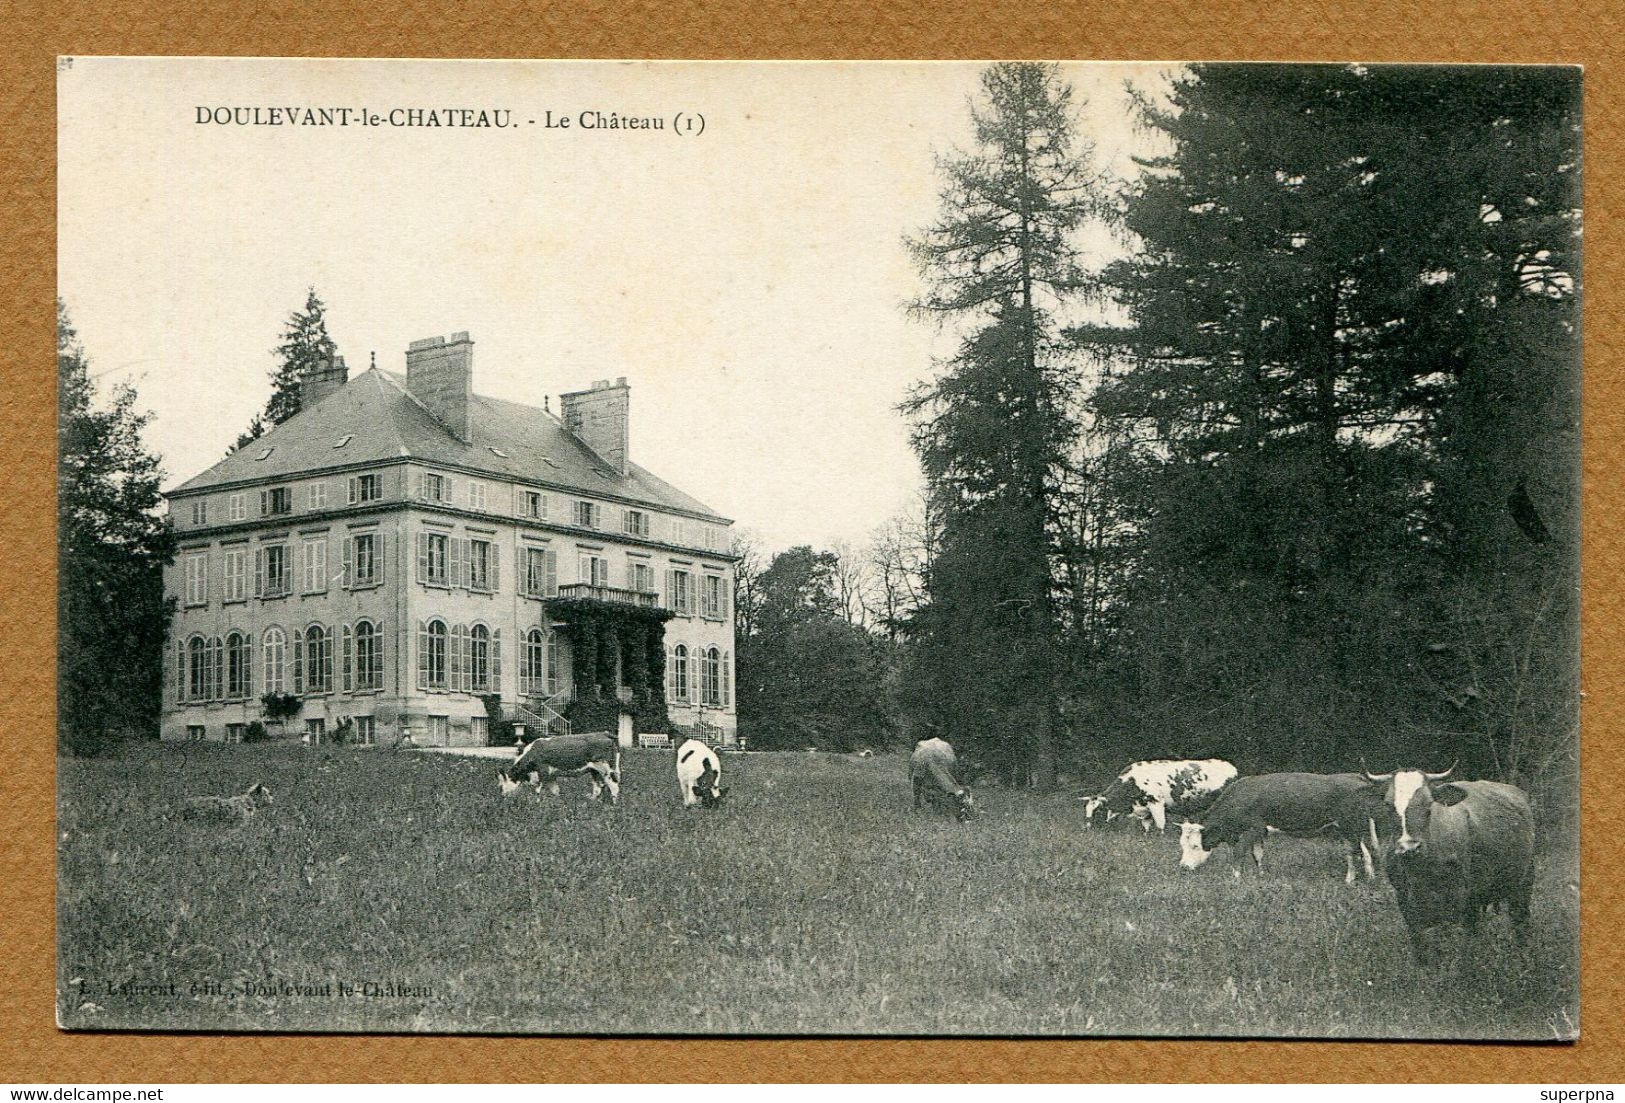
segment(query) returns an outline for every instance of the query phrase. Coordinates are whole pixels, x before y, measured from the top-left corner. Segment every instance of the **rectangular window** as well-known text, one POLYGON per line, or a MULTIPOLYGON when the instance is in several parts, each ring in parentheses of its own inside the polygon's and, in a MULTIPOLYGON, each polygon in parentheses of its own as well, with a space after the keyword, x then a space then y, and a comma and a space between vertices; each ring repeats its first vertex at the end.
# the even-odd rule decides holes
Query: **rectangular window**
POLYGON ((324 741, 325 733, 325 720, 321 718, 307 718, 305 722, 306 733, 305 741, 310 744, 319 744, 324 741))
POLYGON ((632 590, 644 593, 654 592, 652 567, 647 563, 638 561, 634 561, 629 564, 629 583, 632 590))
POLYGON ((225 742, 233 744, 242 743, 246 725, 242 723, 227 723, 225 729, 225 742))
POLYGON ((202 725, 186 725, 187 741, 203 741, 205 738, 205 727, 202 725))
POLYGON ((311 539, 303 541, 303 593, 321 593, 327 591, 327 573, 326 564, 327 540, 324 536, 316 539, 311 539))
POLYGON ((292 508, 292 491, 284 486, 261 491, 261 516, 281 515, 290 513, 292 508))
POLYGON ((206 525, 208 520, 207 499, 201 499, 191 502, 191 523, 195 526, 206 525))
POLYGON ((525 549, 525 593, 531 597, 546 597, 555 596, 557 591, 557 551, 541 548, 531 547, 525 549))
POLYGON ((589 554, 580 554, 578 561, 578 577, 580 582, 589 584, 595 587, 603 587, 608 585, 608 560, 600 556, 589 554))
POLYGON ((668 608, 680 615, 692 615, 694 600, 692 573, 685 569, 673 569, 668 572, 668 608))
POLYGON ((531 518, 543 519, 547 517, 547 499, 545 494, 535 491, 522 491, 520 515, 531 518))
POLYGON ((444 476, 430 472, 421 472, 419 478, 419 497, 424 500, 434 502, 449 502, 451 499, 449 482, 444 476))
POLYGON ((326 483, 317 482, 309 485, 308 491, 309 501, 309 509, 314 510, 325 508, 326 500, 326 483))
POLYGON ((483 483, 471 481, 468 485, 469 509, 484 510, 486 506, 486 487, 483 483))
POLYGON ((265 598, 285 597, 289 592, 291 583, 290 557, 287 546, 283 544, 269 544, 258 549, 256 557, 256 595, 265 598))
POLYGON ((247 597, 246 578, 246 548, 234 548, 223 551, 223 602, 238 602, 245 601, 247 597))
POLYGON ((468 589, 490 593, 496 589, 495 569, 496 547, 487 540, 471 539, 468 543, 468 589))
POLYGON ((707 618, 719 620, 724 618, 723 579, 719 575, 707 574, 703 576, 702 589, 702 615, 707 618))
POLYGON ((364 503, 381 499, 381 477, 376 473, 354 476, 349 479, 349 503, 354 504, 364 503))
POLYGON ((379 546, 382 540, 379 533, 362 533, 351 536, 347 542, 345 571, 350 588, 374 586, 381 582, 379 546))
POLYGON ((374 716, 354 716, 353 721, 353 739, 356 745, 371 746, 376 744, 376 725, 374 716))
POLYGON ((418 580, 422 583, 440 586, 448 586, 448 558, 447 553, 448 537, 441 533, 419 533, 418 538, 418 580))
POLYGON ((577 500, 574 504, 574 511, 573 515, 574 523, 578 526, 588 528, 596 528, 598 524, 598 505, 592 502, 577 500))
POLYGON ((190 606, 199 606, 206 605, 208 600, 207 577, 207 553, 195 553, 187 556, 185 560, 185 605, 190 606))
POLYGON ((648 516, 645 512, 637 510, 625 510, 623 517, 623 530, 628 534, 641 537, 646 537, 649 531, 648 516))
POLYGON ((489 742, 489 734, 488 717, 482 716, 473 716, 471 720, 471 734, 474 745, 479 746, 487 746, 489 742))
POLYGON ((228 518, 232 521, 241 521, 247 518, 246 506, 246 495, 242 493, 232 493, 228 499, 228 518))

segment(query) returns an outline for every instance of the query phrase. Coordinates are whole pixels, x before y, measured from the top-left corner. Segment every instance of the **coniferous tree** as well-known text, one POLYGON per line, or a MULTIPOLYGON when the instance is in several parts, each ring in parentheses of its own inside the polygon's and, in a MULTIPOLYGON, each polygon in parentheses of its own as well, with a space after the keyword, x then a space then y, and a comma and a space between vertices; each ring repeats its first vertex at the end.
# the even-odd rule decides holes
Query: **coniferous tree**
POLYGON ((86 359, 63 303, 58 302, 58 746, 79 753, 91 753, 125 736, 150 737, 156 733, 162 686, 162 659, 173 603, 163 596, 163 569, 174 557, 174 541, 167 519, 159 516, 161 471, 158 458, 146 450, 141 435, 151 415, 136 410, 136 392, 128 383, 114 388, 108 402, 99 404, 86 359))
POLYGON ((927 603, 913 618, 913 712, 1013 780, 1046 788, 1054 784, 1059 623, 1056 584, 1064 536, 1057 493, 1078 431, 1071 410, 1077 379, 1058 337, 1058 314, 1070 301, 1093 290, 1071 240, 1075 229, 1100 207, 1088 166, 1089 149, 1073 137, 1073 94, 1053 66, 1023 63, 993 65, 982 76, 982 100, 972 108, 976 145, 971 151, 942 159, 942 216, 909 245, 931 289, 915 304, 916 313, 952 322, 965 334, 958 351, 908 403, 940 542, 926 579, 927 603))
POLYGON ((278 361, 270 373, 272 392, 262 415, 257 415, 233 447, 233 451, 258 438, 269 428, 283 423, 301 411, 301 382, 307 372, 332 360, 337 346, 327 333, 325 305, 311 286, 303 309, 290 313, 279 345, 271 351, 278 361))

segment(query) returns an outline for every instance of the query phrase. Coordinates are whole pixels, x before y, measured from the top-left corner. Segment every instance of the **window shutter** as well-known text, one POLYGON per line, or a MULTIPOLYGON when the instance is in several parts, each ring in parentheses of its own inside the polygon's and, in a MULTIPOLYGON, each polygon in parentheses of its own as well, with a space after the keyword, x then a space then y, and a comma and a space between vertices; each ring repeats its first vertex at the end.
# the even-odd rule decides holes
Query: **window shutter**
POLYGON ((385 580, 387 535, 381 530, 376 533, 374 540, 373 575, 374 584, 382 584, 385 580))
POLYGON ((303 665, 304 631, 295 630, 291 635, 292 693, 298 695, 303 694, 303 665))
POLYGON ((185 646, 183 641, 177 640, 175 652, 176 688, 176 704, 184 703, 186 699, 186 679, 185 646))
POLYGON ((448 539, 450 562, 449 584, 454 587, 467 587, 467 540, 452 537, 448 539))
POLYGON ((419 620, 418 625, 418 689, 427 689, 429 676, 429 638, 427 625, 425 621, 419 620))
POLYGON ((353 688, 352 664, 353 644, 353 631, 351 625, 345 624, 341 628, 342 636, 342 659, 341 663, 342 685, 343 691, 350 692, 353 688))
POLYGON ((675 588, 674 571, 668 568, 664 573, 665 588, 665 607, 676 612, 675 599, 675 588))
POLYGON ((719 582, 718 616, 725 621, 729 616, 730 590, 726 576, 720 576, 719 582))
POLYGON ((269 492, 263 489, 260 493, 260 512, 262 516, 268 515, 269 511, 269 492))
POLYGON ((721 664, 721 706, 727 708, 731 706, 731 652, 724 651, 722 655, 721 664))
POLYGON ((418 564, 417 580, 421 583, 425 583, 430 580, 429 565, 429 547, 430 539, 428 533, 420 532, 417 536, 418 564))
POLYGON ((545 635, 546 691, 550 697, 558 693, 559 665, 559 659, 557 637, 550 629, 545 635))
POLYGON ((489 665, 490 673, 490 692, 499 694, 501 690, 501 629, 496 629, 491 632, 489 665))
POLYGON ((590 557, 585 554, 578 554, 578 569, 577 574, 580 581, 591 584, 591 572, 590 557))
POLYGON ((353 574, 354 546, 357 538, 352 536, 345 536, 342 541, 343 553, 341 586, 346 589, 353 588, 353 574))
POLYGON ((448 635, 448 677, 447 688, 454 691, 462 689, 463 653, 462 646, 465 630, 464 625, 454 625, 448 635))
POLYGON ((427 473, 420 470, 417 474, 417 496, 420 500, 427 498, 427 473))
POLYGON ((555 596, 557 591, 557 551, 550 549, 544 552, 545 569, 544 586, 544 592, 546 596, 555 596))
POLYGON ((331 693, 334 687, 334 655, 337 632, 335 626, 326 627, 323 651, 322 689, 331 693))
POLYGON ((669 645, 666 648, 667 694, 672 700, 676 700, 677 694, 677 678, 674 648, 669 645))
POLYGON ((492 592, 499 592, 501 588, 500 577, 500 546, 494 541, 488 544, 489 553, 488 568, 488 589, 492 592))
POLYGON ((242 693, 245 698, 253 698, 253 683, 252 674, 254 654, 254 643, 250 636, 244 635, 239 637, 240 641, 240 653, 241 665, 240 669, 242 693))
POLYGON ((309 545, 310 553, 313 557, 315 562, 315 591, 321 593, 326 593, 328 589, 327 554, 328 542, 325 536, 318 542, 314 542, 309 545))

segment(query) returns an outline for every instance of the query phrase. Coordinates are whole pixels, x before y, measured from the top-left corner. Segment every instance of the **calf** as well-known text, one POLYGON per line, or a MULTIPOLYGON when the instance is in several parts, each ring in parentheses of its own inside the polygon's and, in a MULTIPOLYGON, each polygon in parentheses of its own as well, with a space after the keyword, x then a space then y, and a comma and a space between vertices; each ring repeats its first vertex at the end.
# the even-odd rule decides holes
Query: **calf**
POLYGON ((272 804, 272 796, 262 783, 255 783, 242 794, 229 797, 205 796, 190 798, 181 809, 181 819, 203 819, 240 824, 245 823, 261 808, 272 804))
POLYGON ((714 750, 700 740, 691 738, 681 744, 676 750, 676 774, 684 806, 691 807, 697 804, 710 809, 719 805, 729 790, 718 785, 720 777, 720 761, 714 750))
POLYGON ((928 803, 935 807, 944 807, 951 811, 962 821, 969 819, 975 810, 971 793, 955 778, 956 756, 951 745, 939 738, 931 738, 918 743, 911 757, 910 768, 915 807, 919 808, 928 803))
POLYGON ((1333 834, 1346 844, 1347 883, 1356 881, 1356 861, 1362 862, 1366 879, 1375 878, 1373 858, 1377 851, 1375 818, 1381 813, 1373 799, 1374 787, 1358 774, 1277 773, 1236 779, 1219 795, 1201 822, 1187 821, 1181 828, 1181 867, 1189 871, 1200 867, 1219 845, 1227 843, 1236 848, 1238 877, 1242 853, 1250 850, 1256 868, 1261 872, 1263 839, 1270 830, 1301 837, 1333 834))
POLYGON ((529 779, 539 794, 544 787, 553 795, 558 795, 558 777, 587 775, 592 785, 592 798, 598 799, 607 794, 607 803, 617 803, 620 784, 620 752, 615 737, 606 734, 586 733, 538 738, 526 746, 511 765, 497 772, 501 792, 506 795, 516 791, 524 780, 529 779))
POLYGON ((1199 760, 1157 760, 1136 762, 1126 768, 1104 792, 1085 799, 1085 822, 1109 821, 1123 814, 1133 814, 1147 833, 1154 826, 1163 833, 1169 812, 1188 819, 1204 811, 1237 775, 1236 767, 1223 759, 1199 760))

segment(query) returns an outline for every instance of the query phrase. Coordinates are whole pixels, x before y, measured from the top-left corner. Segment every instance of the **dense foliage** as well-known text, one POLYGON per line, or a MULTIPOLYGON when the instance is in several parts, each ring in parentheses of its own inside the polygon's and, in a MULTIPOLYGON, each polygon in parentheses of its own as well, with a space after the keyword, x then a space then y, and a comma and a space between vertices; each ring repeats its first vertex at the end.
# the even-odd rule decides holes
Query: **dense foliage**
POLYGON ((157 732, 165 644, 173 602, 163 594, 163 568, 173 560, 174 540, 167 520, 159 515, 161 470, 158 457, 148 451, 141 436, 150 416, 136 409, 136 391, 128 384, 117 385, 102 402, 89 371, 89 363, 63 305, 57 307, 58 433, 57 505, 58 509, 58 746, 80 753, 98 752, 111 740, 157 732))
POLYGON ((239 448, 261 436, 267 429, 283 423, 301 410, 301 381, 307 372, 331 361, 336 352, 336 345, 327 332, 325 305, 311 286, 303 309, 292 312, 286 321, 279 346, 272 350, 277 362, 270 374, 272 392, 263 413, 255 416, 248 429, 239 437, 233 448, 239 448))

